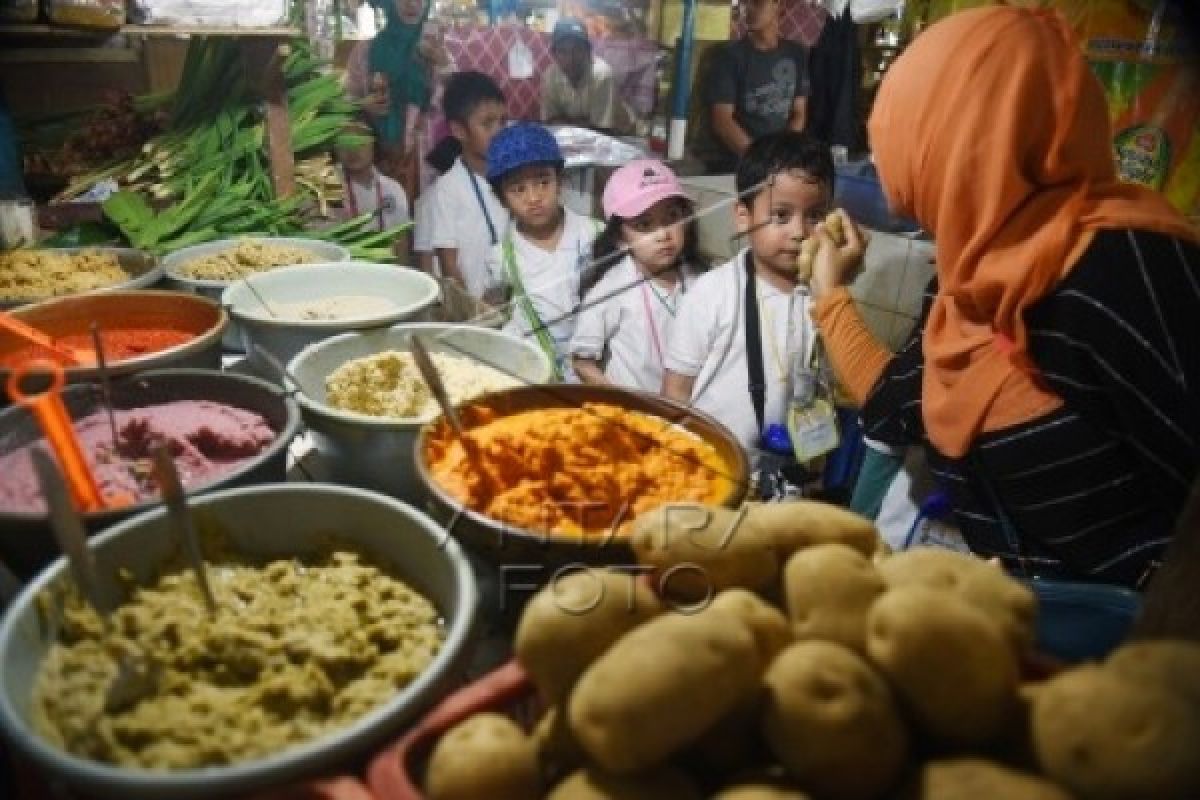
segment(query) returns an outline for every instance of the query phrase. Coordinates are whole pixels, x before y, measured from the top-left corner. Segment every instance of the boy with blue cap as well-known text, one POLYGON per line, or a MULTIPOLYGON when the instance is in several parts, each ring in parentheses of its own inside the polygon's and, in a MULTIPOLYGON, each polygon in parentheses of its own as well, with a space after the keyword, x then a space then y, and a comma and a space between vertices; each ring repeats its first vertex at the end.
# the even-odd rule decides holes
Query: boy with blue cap
POLYGON ((535 340, 554 364, 557 378, 574 381, 568 355, 568 344, 574 329, 581 274, 589 262, 592 242, 599 227, 594 221, 563 207, 559 196, 565 159, 554 136, 541 125, 520 123, 497 132, 488 149, 487 178, 511 217, 500 242, 493 248, 487 266, 493 286, 503 287, 512 294, 511 315, 504 330, 535 340))

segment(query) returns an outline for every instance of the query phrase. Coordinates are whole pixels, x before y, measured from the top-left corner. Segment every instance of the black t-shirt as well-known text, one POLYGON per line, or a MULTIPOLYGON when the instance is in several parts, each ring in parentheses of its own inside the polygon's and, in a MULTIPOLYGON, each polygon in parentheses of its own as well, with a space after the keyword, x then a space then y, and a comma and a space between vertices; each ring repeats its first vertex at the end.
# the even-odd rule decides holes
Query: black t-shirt
POLYGON ((790 119, 795 99, 809 95, 808 62, 807 50, 800 43, 782 39, 775 49, 768 51, 757 50, 747 38, 727 43, 714 57, 708 77, 706 99, 709 104, 730 104, 734 106, 734 120, 753 138, 786 129, 790 119))

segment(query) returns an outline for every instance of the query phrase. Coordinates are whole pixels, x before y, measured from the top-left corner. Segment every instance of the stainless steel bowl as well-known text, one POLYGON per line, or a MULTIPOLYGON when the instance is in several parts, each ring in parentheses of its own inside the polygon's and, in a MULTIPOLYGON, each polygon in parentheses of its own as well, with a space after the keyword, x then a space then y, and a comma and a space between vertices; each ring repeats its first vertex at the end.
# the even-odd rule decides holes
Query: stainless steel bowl
MULTIPOLYGON (((142 323, 152 327, 158 321, 194 333, 194 338, 181 344, 138 357, 108 362, 109 375, 117 377, 154 369, 177 368, 218 369, 221 365, 221 340, 229 324, 228 314, 215 302, 206 298, 179 292, 147 290, 98 293, 57 298, 12 310, 12 315, 33 326, 52 334, 87 333, 90 323, 95 322, 103 329, 129 328, 142 323)), ((95 367, 71 367, 64 369, 67 383, 94 383, 100 378, 95 367)), ((0 332, 0 355, 25 345, 23 341, 5 332, 0 332)), ((7 383, 10 370, 0 365, 0 388, 7 383)), ((1 389, 0 396, 8 397, 1 389)))
POLYGON ((260 347, 285 365, 306 346, 343 333, 390 327, 402 322, 425 320, 427 311, 437 302, 440 293, 437 281, 421 271, 387 264, 351 262, 332 264, 310 264, 301 269, 274 270, 231 284, 223 293, 221 302, 237 325, 249 364, 257 374, 279 378, 270 364, 264 362, 256 349, 260 347), (273 305, 315 301, 335 296, 367 296, 390 300, 395 307, 390 311, 360 317, 331 320, 301 320, 276 317, 273 305))
MULTIPOLYGON (((97 251, 112 254, 131 277, 127 280, 82 293, 57 296, 60 297, 71 297, 88 296, 103 292, 144 289, 151 287, 158 283, 163 277, 163 269, 153 255, 137 249, 94 246, 92 247, 54 248, 53 252, 70 253, 77 253, 85 251, 97 251)), ((17 308, 26 305, 53 299, 53 297, 46 297, 15 299, 0 297, 0 310, 17 308)))
MULTIPOLYGON (((0 728, 11 743, 53 776, 93 796, 142 800, 233 797, 264 787, 280 785, 342 766, 399 734, 405 724, 449 690, 469 654, 478 595, 475 580, 461 548, 433 521, 410 506, 367 491, 320 484, 292 484, 217 492, 192 500, 192 506, 225 531, 236 550, 255 556, 287 557, 328 551, 331 536, 364 552, 431 601, 443 617, 447 639, 431 665, 409 685, 373 711, 343 729, 269 757, 231 766, 172 772, 134 771, 83 759, 61 751, 34 732, 30 721, 32 688, 40 666, 55 639, 54 625, 41 614, 36 600, 42 592, 70 579, 66 560, 58 559, 19 595, 0 624, 0 728)), ((91 540, 104 591, 124 594, 127 586, 117 572, 127 568, 138 583, 152 581, 177 550, 163 509, 154 510, 112 527, 91 540)))
POLYGON ((413 464, 413 445, 419 429, 429 419, 417 418, 403 420, 380 418, 336 409, 328 405, 325 379, 345 362, 391 350, 408 351, 412 334, 422 334, 431 352, 477 356, 482 363, 497 365, 524 383, 541 384, 551 380, 552 366, 538 345, 506 333, 469 326, 414 322, 383 330, 341 335, 304 348, 288 365, 289 376, 299 390, 296 397, 309 432, 330 471, 333 481, 371 488, 418 504, 425 496, 413 464))
MULTIPOLYGON (((250 236, 220 240, 180 249, 162 258, 162 270, 169 285, 180 290, 196 293, 220 302, 222 293, 233 281, 204 280, 192 278, 181 272, 181 268, 190 262, 216 254, 235 247, 245 241, 269 241, 274 244, 299 248, 311 252, 318 263, 330 263, 347 262, 351 260, 350 251, 336 244, 314 239, 283 237, 250 236)), ((231 325, 226 332, 222 343, 226 349, 237 351, 243 346, 236 325, 231 325)))
MULTIPOLYGON (((522 528, 465 508, 434 479, 429 469, 429 447, 437 427, 446 424, 441 418, 422 426, 415 441, 414 464, 432 516, 447 525, 449 532, 492 565, 512 571, 530 585, 551 579, 556 569, 573 564, 636 564, 625 538, 614 535, 580 541, 544 531, 522 528)), ((468 417, 473 409, 486 409, 500 417, 530 411, 559 408, 574 408, 590 402, 611 404, 626 410, 655 416, 692 433, 714 447, 724 463, 731 489, 721 503, 730 507, 741 506, 750 480, 747 456, 731 432, 707 414, 652 394, 611 387, 580 385, 525 386, 486 395, 460 408, 468 417)))
MULTIPOLYGON (((262 415, 277 435, 268 447, 233 471, 209 483, 188 488, 191 495, 232 487, 286 480, 288 448, 300 429, 300 414, 295 402, 279 387, 255 378, 213 371, 180 369, 154 371, 124 378, 113 383, 113 406, 122 409, 180 400, 206 400, 226 404, 262 415)), ((20 577, 28 578, 55 558, 58 552, 45 514, 0 510, 0 557, 20 577)), ((0 454, 6 454, 42 438, 41 430, 28 410, 20 405, 0 411, 0 454)), ((75 385, 62 391, 63 401, 72 417, 76 419, 102 409, 100 393, 95 385, 75 385)), ((126 507, 84 514, 84 522, 89 530, 94 531, 157 505, 156 499, 126 507)))

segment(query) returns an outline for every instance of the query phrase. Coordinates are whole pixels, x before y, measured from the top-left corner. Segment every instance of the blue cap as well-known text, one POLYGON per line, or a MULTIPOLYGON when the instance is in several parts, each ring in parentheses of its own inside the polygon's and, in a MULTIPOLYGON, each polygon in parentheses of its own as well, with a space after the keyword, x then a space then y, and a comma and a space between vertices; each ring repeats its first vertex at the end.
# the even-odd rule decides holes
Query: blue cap
POLYGON ((514 171, 523 167, 537 165, 549 165, 561 169, 565 163, 561 150, 553 134, 546 127, 531 123, 518 123, 501 130, 492 138, 487 155, 487 180, 495 182, 514 171))
POLYGON ((552 34, 552 47, 573 39, 581 41, 590 46, 590 37, 586 27, 582 21, 576 18, 561 18, 555 24, 552 34))

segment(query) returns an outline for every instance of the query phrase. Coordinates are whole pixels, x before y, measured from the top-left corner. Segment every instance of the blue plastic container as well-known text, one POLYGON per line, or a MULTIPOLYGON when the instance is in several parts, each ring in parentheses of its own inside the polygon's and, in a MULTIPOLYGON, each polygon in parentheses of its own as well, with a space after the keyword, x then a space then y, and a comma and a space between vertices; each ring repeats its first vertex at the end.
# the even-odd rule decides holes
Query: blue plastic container
POLYGON ((1108 585, 1036 579, 1029 581, 1039 601, 1036 641, 1039 650, 1064 662, 1071 663, 1102 659, 1127 638, 1140 607, 1140 594, 1126 588, 1108 585))

